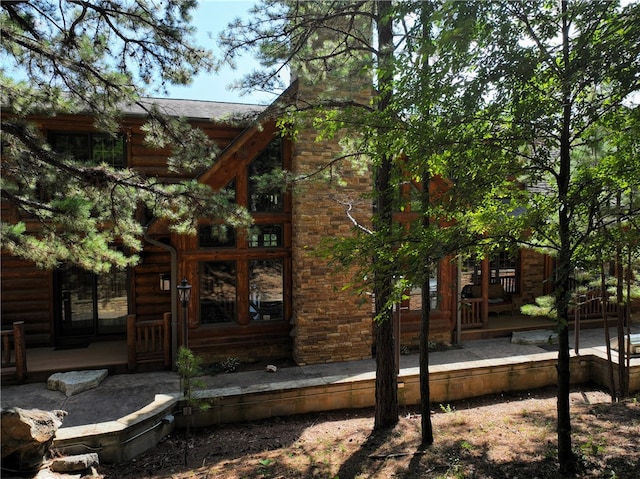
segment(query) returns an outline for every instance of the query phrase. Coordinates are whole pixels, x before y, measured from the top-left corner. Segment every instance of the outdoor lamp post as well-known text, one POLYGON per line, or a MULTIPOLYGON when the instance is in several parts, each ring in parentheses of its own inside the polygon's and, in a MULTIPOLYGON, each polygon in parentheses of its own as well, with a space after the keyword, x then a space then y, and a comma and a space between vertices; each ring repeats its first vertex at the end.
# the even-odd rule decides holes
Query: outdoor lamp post
POLYGON ((191 289, 192 287, 188 282, 185 277, 177 287, 179 300, 182 304, 183 310, 183 345, 188 348, 188 304, 190 300, 191 289))

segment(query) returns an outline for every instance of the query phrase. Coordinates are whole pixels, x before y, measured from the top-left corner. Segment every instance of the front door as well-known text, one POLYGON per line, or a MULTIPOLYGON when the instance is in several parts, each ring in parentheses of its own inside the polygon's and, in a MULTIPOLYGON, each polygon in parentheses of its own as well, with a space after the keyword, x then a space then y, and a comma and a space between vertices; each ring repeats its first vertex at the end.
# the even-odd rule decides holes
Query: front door
POLYGON ((79 339, 88 339, 107 336, 126 332, 126 319, 128 311, 127 282, 127 271, 113 271, 108 273, 97 275, 74 266, 67 265, 62 267, 57 271, 56 294, 58 300, 56 324, 56 343, 62 344, 79 339))

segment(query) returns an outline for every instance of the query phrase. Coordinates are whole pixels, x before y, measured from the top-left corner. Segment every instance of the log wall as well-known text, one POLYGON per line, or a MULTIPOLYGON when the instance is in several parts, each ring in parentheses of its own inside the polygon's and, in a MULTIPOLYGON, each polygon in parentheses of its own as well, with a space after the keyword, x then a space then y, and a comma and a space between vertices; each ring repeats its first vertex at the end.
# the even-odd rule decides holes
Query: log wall
MULTIPOLYGON (((3 328, 8 327, 15 321, 24 321, 27 346, 53 346, 55 341, 53 272, 40 269, 33 263, 12 257, 3 251, 1 259, 1 319, 3 328)), ((163 314, 171 310, 170 292, 160 291, 160 273, 170 273, 170 253, 146 244, 141 263, 130 272, 130 293, 129 314, 135 314, 140 321, 163 319, 163 314)), ((141 129, 143 118, 125 118, 122 123, 122 131, 127 137, 128 165, 140 173, 147 175, 154 175, 172 181, 182 176, 169 172, 166 167, 170 149, 152 149, 144 145, 144 134, 141 129)), ((32 118, 45 134, 49 131, 61 131, 78 132, 94 130, 92 118, 85 116, 58 115, 54 117, 32 118)), ((243 128, 217 125, 211 121, 192 121, 193 126, 202 128, 222 149, 238 136, 243 128)), ((28 230, 33 231, 37 224, 19 216, 11 206, 3 202, 1 208, 3 220, 8 221, 26 220, 28 230)))
POLYGON ((52 273, 37 268, 33 263, 3 254, 0 287, 2 328, 9 328, 13 322, 24 321, 26 346, 48 345, 53 343, 53 296, 52 273))

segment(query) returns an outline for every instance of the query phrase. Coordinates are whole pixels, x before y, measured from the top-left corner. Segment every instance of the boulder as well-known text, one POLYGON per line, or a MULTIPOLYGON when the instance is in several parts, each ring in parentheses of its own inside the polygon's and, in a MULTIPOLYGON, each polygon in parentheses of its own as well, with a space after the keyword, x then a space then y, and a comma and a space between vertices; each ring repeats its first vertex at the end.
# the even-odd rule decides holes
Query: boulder
POLYGON ((56 373, 50 376, 47 381, 47 388, 50 390, 55 390, 63 392, 68 397, 74 395, 89 389, 95 388, 108 376, 108 369, 102 369, 100 370, 73 371, 62 373, 56 373))
POLYGON ((99 465, 99 458, 97 453, 89 453, 85 454, 82 454, 70 456, 66 456, 54 459, 49 466, 52 471, 57 472, 63 472, 67 473, 72 472, 85 471, 95 466, 99 465))
POLYGON ((45 411, 34 409, 29 410, 13 407, 1 410, 1 452, 3 468, 18 471, 33 471, 40 467, 48 454, 56 433, 67 413, 61 410, 45 411))

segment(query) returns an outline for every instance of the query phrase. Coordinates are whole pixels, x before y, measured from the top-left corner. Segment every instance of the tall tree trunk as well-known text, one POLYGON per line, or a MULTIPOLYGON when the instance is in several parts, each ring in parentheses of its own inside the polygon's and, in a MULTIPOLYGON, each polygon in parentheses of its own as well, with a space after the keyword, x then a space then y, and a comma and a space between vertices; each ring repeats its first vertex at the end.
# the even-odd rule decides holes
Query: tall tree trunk
MULTIPOLYGON (((629 397, 629 379, 626 361, 628 353, 627 350, 627 344, 625 336, 626 328, 626 322, 624 306, 624 275, 623 252, 622 246, 618 245, 616 249, 616 293, 617 315, 618 360, 618 376, 619 392, 618 399, 629 397)), ((621 208, 621 193, 617 194, 617 208, 619 212, 621 208)), ((618 217, 618 228, 621 229, 621 222, 618 217)))
MULTIPOLYGON (((390 265, 382 264, 375 274, 374 287, 376 314, 380 316, 375 325, 376 366, 375 416, 374 429, 386 428, 395 425, 398 421, 399 412, 393 328, 393 310, 389 307, 392 290, 394 272, 390 265)), ((385 112, 391 103, 391 90, 388 86, 393 80, 392 64, 393 54, 393 33, 390 13, 391 9, 391 1, 380 1, 378 5, 378 45, 380 52, 378 57, 379 65, 378 84, 381 95, 376 106, 380 112, 385 112)), ((376 184, 377 212, 374 221, 374 228, 377 234, 393 231, 393 191, 391 183, 392 159, 388 153, 384 153, 376 172, 376 184)))
MULTIPOLYGON (((431 310, 430 285, 431 269, 431 264, 428 258, 423 258, 422 273, 423 277, 421 298, 422 302, 420 340, 419 348, 420 376, 421 431, 421 447, 426 447, 433 444, 434 440, 431 418, 429 374, 429 337, 431 310)), ((426 229, 430 227, 429 209, 430 201, 430 195, 429 191, 430 179, 428 172, 423 172, 421 200, 423 216, 422 221, 422 227, 426 229)))
POLYGON ((558 355, 557 370, 558 374, 557 409, 558 458, 561 472, 564 476, 574 474, 576 470, 576 459, 572 449, 570 406, 570 359, 568 313, 568 306, 570 294, 570 283, 569 279, 570 257, 561 251, 558 261, 558 273, 559 277, 556 283, 556 301, 558 313, 558 355))
POLYGON ((610 390, 611 402, 616 402, 617 398, 611 347, 611 340, 608 325, 608 315, 607 310, 608 304, 608 297, 606 294, 606 279, 604 267, 604 264, 601 257, 598 257, 598 261, 600 265, 600 283, 602 298, 603 320, 605 335, 608 370, 608 377, 610 390))
MULTIPOLYGON (((626 279, 627 283, 626 294, 625 320, 627 337, 631 338, 631 303, 632 265, 632 258, 631 249, 628 245, 627 272, 626 279)), ((625 360, 627 388, 630 388, 630 367, 631 355, 629 350, 625 360)), ((629 340, 629 347, 630 345, 630 338, 629 340)))
MULTIPOLYGON (((421 422, 421 448, 425 448, 433 444, 434 440, 431 416, 429 363, 429 341, 431 310, 430 281, 432 269, 432 257, 423 257, 422 260, 421 323, 419 346, 420 392, 421 422)), ((431 18, 433 7, 431 3, 423 2, 420 11, 423 36, 423 44, 420 51, 422 70, 430 69, 429 60, 431 45, 431 18)), ((429 170, 429 165, 424 162, 421 174, 421 194, 422 228, 427 231, 430 227, 430 208, 431 204, 430 189, 431 178, 429 170)), ((429 85, 425 84, 421 86, 424 92, 429 85)), ((428 118, 432 115, 428 109, 425 113, 428 118)), ((425 75, 428 83, 430 75, 425 75)))
POLYGON ((564 475, 574 475, 576 471, 576 458, 572 449, 570 406, 570 361, 568 315, 568 309, 571 292, 569 275, 572 265, 572 257, 568 193, 571 178, 570 147, 571 103, 571 86, 569 44, 569 23, 566 0, 561 0, 563 56, 563 108, 562 127, 560 141, 560 166, 557 178, 559 198, 559 208, 558 213, 560 249, 558 259, 558 268, 555 289, 556 302, 558 314, 558 363, 557 420, 558 454, 560 473, 564 475))

